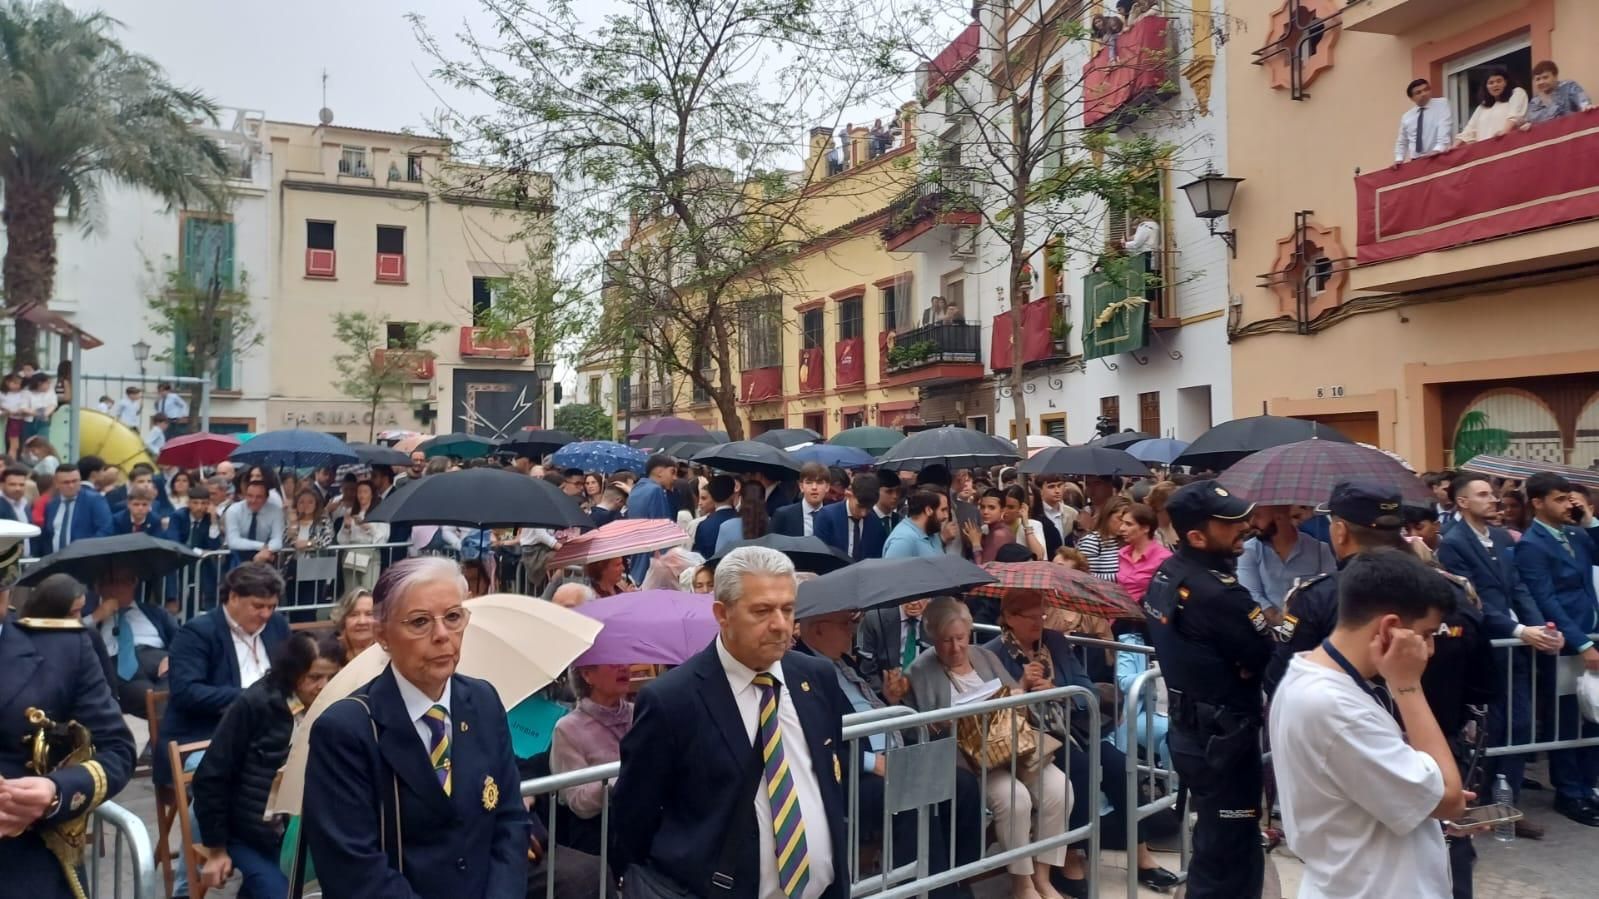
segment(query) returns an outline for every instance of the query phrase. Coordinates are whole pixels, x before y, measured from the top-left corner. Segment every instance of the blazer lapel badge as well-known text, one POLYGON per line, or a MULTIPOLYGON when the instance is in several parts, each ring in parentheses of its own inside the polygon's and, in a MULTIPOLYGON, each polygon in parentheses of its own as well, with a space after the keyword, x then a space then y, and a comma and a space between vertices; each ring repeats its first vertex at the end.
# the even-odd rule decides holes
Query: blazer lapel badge
POLYGON ((482 794, 482 803, 485 810, 493 810, 497 807, 499 800, 499 789, 492 776, 485 776, 482 794))

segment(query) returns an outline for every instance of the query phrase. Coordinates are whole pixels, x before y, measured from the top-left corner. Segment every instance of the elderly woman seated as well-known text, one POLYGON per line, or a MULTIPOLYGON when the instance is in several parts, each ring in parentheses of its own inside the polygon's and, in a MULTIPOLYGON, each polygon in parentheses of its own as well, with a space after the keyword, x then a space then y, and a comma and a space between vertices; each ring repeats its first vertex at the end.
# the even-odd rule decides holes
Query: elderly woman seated
POLYGON ((358 586, 350 589, 345 593, 333 610, 331 616, 334 632, 323 640, 322 654, 341 666, 347 664, 368 647, 376 642, 376 619, 373 608, 372 590, 358 586))
MULTIPOLYGON (((620 741, 632 726, 634 706, 628 699, 630 680, 629 665, 608 665, 574 666, 570 680, 578 698, 575 708, 557 721, 553 732, 550 753, 551 772, 557 774, 620 760, 620 741)), ((604 804, 606 784, 593 783, 561 791, 560 800, 580 818, 598 817, 604 804)))
MULTIPOLYGON (((994 655, 1011 677, 1031 691, 1066 686, 1081 686, 1096 694, 1098 690, 1063 634, 1045 627, 1045 611, 1042 597, 1021 595, 1003 601, 1000 620, 1002 633, 981 647, 994 655)), ((1055 762, 1067 768, 1075 796, 1082 798, 1072 809, 1070 827, 1086 826, 1092 813, 1103 807, 1098 797, 1089 798, 1090 760, 1085 743, 1090 738, 1085 715, 1098 713, 1098 703, 1080 700, 1068 711, 1061 702, 1052 703, 1042 716, 1045 729, 1064 741, 1073 741, 1069 751, 1064 747, 1055 762)), ((1101 788, 1113 813, 1102 816, 1102 834, 1125 833, 1125 755, 1111 741, 1114 732, 1108 728, 1101 732, 1100 758, 1101 788)), ((1170 889, 1179 882, 1177 877, 1159 866, 1142 838, 1142 824, 1137 849, 1138 878, 1141 884, 1160 890, 1170 889)), ((1074 897, 1088 895, 1083 856, 1073 848, 1062 867, 1066 892, 1074 897)))
MULTIPOLYGON (((966 606, 955 598, 941 597, 930 602, 922 614, 923 627, 933 643, 933 650, 921 654, 906 670, 911 688, 906 703, 923 710, 948 708, 960 696, 977 692, 988 682, 996 679, 1014 691, 1031 689, 1038 678, 1031 676, 1021 684, 1006 670, 1005 664, 988 649, 971 644, 972 617, 966 606)), ((982 777, 987 808, 993 816, 998 841, 1006 850, 1064 833, 1072 794, 1068 779, 1054 763, 1031 769, 1019 767, 1014 777, 1010 766, 988 769, 982 777)), ((1066 848, 1058 847, 1009 863, 1013 896, 1017 899, 1060 899, 1061 894, 1051 885, 1051 868, 1057 868, 1065 861, 1066 848)), ((961 764, 972 767, 968 759, 961 764)))

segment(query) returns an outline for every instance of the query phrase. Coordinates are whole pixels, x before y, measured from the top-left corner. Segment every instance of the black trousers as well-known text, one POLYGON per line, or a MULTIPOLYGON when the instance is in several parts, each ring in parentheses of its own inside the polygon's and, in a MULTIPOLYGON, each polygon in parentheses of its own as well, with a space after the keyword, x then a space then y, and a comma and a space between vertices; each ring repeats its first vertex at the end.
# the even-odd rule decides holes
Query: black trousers
MULTIPOLYGON (((137 670, 131 679, 119 681, 115 686, 120 708, 124 714, 143 719, 147 715, 146 695, 153 690, 165 690, 169 687, 166 675, 156 676, 161 662, 167 658, 167 650, 155 647, 139 646, 135 650, 139 661, 137 670)), ((111 666, 115 668, 114 658, 111 666)))
POLYGON ((598 857, 567 847, 558 845, 549 849, 543 858, 529 865, 527 899, 542 899, 549 894, 549 879, 553 874, 555 899, 592 899, 601 895, 601 880, 605 880, 603 896, 613 899, 618 895, 614 881, 602 867, 598 857))
POLYGON ((1477 857, 1471 837, 1464 838, 1448 838, 1447 842, 1453 899, 1473 899, 1473 867, 1477 857))
MULTIPOLYGON (((1126 823, 1125 794, 1126 758, 1124 753, 1108 742, 1101 741, 1100 750, 1101 791, 1107 797, 1111 811, 1100 816, 1101 848, 1124 849, 1126 823)), ((1056 764, 1067 772, 1074 796, 1068 827, 1074 829, 1084 826, 1090 821, 1090 814, 1100 809, 1099 799, 1089 795, 1090 776, 1091 772, 1089 754, 1074 747, 1068 755, 1064 747, 1056 756, 1056 764)), ((1146 839, 1144 821, 1138 824, 1138 840, 1142 843, 1146 839)))
POLYGON ((1197 817, 1193 835, 1193 855, 1189 865, 1186 899, 1251 899, 1262 895, 1265 863, 1259 823, 1264 773, 1259 753, 1248 752, 1217 767, 1206 758, 1204 745, 1193 735, 1178 727, 1174 720, 1169 735, 1172 760, 1197 817))

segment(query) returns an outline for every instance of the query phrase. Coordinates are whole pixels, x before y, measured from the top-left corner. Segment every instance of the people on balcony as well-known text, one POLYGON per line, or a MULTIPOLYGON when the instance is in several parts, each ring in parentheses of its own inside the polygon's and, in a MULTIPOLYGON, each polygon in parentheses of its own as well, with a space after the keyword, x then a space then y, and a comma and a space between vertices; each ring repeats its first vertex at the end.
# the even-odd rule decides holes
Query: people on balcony
POLYGON ((947 307, 943 296, 933 296, 930 301, 929 308, 923 311, 922 324, 927 325, 943 322, 945 317, 947 307))
POLYGON ((1489 70, 1480 95, 1479 102, 1465 128, 1458 136, 1459 143, 1471 143, 1501 136, 1522 125, 1526 120, 1529 102, 1525 91, 1515 84, 1509 72, 1501 66, 1489 70))
POLYGON ((1558 66, 1551 59, 1536 63, 1532 69, 1533 83, 1533 96, 1529 99, 1525 122, 1520 126, 1522 130, 1528 130, 1532 125, 1539 124, 1592 108, 1591 100, 1582 87, 1572 80, 1560 80, 1558 66))
POLYGON ((1414 105, 1401 116, 1394 154, 1394 165, 1449 149, 1454 136, 1452 111, 1447 101, 1434 96, 1430 82, 1424 78, 1417 78, 1409 83, 1405 93, 1414 105))

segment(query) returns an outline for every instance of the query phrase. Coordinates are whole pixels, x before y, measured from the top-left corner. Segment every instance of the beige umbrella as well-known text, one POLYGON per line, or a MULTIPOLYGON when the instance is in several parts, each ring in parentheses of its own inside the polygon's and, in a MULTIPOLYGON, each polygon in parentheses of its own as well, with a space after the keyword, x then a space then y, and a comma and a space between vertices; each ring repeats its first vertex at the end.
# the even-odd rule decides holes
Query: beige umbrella
MULTIPOLYGON (((487 681, 495 687, 508 710, 553 681, 579 655, 591 646, 603 625, 592 618, 539 599, 510 594, 495 594, 466 600, 472 615, 464 635, 458 673, 487 681)), ((294 733, 287 762, 276 783, 267 809, 272 813, 300 814, 311 725, 330 704, 354 693, 381 673, 389 661, 386 651, 374 644, 352 660, 329 682, 294 733)))
POLYGON ((430 435, 418 434, 413 435, 402 438, 395 443, 393 448, 398 451, 406 453, 412 452, 422 443, 430 438, 430 435))

